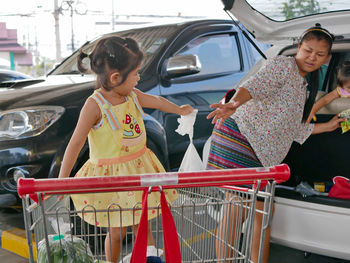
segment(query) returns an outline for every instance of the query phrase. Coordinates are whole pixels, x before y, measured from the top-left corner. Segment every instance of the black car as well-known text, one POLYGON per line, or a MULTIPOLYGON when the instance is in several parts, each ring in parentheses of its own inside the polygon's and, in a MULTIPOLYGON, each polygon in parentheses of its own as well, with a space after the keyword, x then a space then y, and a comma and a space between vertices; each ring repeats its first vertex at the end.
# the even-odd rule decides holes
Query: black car
POLYGON ((0 83, 1 83, 9 81, 19 80, 26 79, 32 79, 32 77, 30 76, 17 71, 10 70, 4 69, 0 69, 0 83))
MULTIPOLYGON (((116 35, 135 38, 146 55, 140 71, 140 80, 137 88, 150 94, 160 95, 177 104, 189 104, 198 110, 194 133, 194 143, 200 153, 214 126, 205 118, 211 110, 208 105, 217 102, 241 79, 260 57, 259 53, 230 20, 201 20, 196 21, 135 29, 105 35, 116 35)), ((65 149, 75 127, 80 111, 87 97, 91 95, 95 86, 95 76, 90 74, 84 75, 78 72, 76 65, 76 51, 43 79, 39 79, 36 84, 26 85, 22 83, 0 88, 0 161, 1 191, 0 204, 4 206, 15 202, 16 182, 19 177, 49 178, 57 177, 65 149)), ((147 145, 156 154, 167 170, 177 169, 189 143, 189 139, 174 132, 178 125, 177 115, 146 109, 147 115, 144 120, 147 132, 147 145)), ((88 158, 88 148, 86 143, 79 156, 72 173, 73 175, 88 158)), ((84 44, 81 48, 88 54, 99 38, 84 44)))

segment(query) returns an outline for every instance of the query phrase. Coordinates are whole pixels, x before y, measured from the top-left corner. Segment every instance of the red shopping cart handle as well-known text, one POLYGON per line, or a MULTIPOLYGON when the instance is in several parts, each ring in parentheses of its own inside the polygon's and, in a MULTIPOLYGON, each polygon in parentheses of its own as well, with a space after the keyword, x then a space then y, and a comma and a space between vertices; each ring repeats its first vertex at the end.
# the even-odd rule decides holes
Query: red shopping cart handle
POLYGON ((241 185, 253 184, 260 180, 264 181, 273 180, 279 183, 287 181, 290 176, 290 168, 285 164, 269 167, 216 170, 211 170, 196 172, 178 172, 121 176, 95 177, 75 178, 53 179, 42 179, 20 178, 17 187, 18 194, 21 198, 28 194, 36 194, 40 193, 47 194, 64 194, 85 193, 102 192, 119 191, 142 190, 151 186, 161 186, 166 189, 171 188, 196 187, 201 186, 241 185))

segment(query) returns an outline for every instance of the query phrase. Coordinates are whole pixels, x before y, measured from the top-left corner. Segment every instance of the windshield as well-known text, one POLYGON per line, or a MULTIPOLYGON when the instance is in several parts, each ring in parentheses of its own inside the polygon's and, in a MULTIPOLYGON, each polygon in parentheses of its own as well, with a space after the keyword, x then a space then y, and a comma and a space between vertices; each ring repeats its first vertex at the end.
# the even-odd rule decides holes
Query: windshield
POLYGON ((247 3, 251 5, 255 9, 267 17, 273 20, 280 21, 284 21, 304 16, 335 11, 348 10, 350 9, 349 0, 297 0, 299 1, 293 0, 247 0, 247 3))
MULTIPOLYGON (((157 26, 153 27, 136 29, 107 34, 84 45, 81 49, 87 54, 91 53, 93 48, 97 41, 103 37, 107 37, 113 35, 124 37, 129 37, 135 39, 138 43, 145 56, 140 71, 142 71, 143 67, 149 63, 151 59, 161 48, 167 40, 174 30, 176 30, 176 25, 166 25, 164 26, 157 26)), ((81 74, 77 68, 76 57, 78 56, 78 52, 75 52, 50 73, 50 75, 67 74, 81 74)))

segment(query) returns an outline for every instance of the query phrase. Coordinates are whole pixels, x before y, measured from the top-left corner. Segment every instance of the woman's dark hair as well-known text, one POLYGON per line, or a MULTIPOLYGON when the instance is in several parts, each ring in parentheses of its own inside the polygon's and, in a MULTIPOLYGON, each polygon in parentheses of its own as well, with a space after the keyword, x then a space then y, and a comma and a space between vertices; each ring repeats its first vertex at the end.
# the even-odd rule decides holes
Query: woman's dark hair
POLYGON ((123 38, 115 36, 100 39, 89 56, 81 50, 77 58, 77 66, 79 71, 85 74, 88 70, 83 63, 82 60, 87 57, 90 59, 90 68, 97 76, 97 83, 107 90, 115 88, 108 85, 108 75, 111 70, 118 70, 122 76, 121 84, 125 81, 129 73, 134 70, 137 66, 141 64, 143 58, 143 54, 135 40, 131 38, 123 38))
POLYGON ((350 81, 350 61, 345 61, 339 68, 337 74, 337 85, 341 87, 343 87, 344 83, 350 81))
MULTIPOLYGON (((304 32, 300 38, 299 44, 301 45, 304 41, 307 41, 313 39, 320 41, 322 40, 328 43, 329 47, 328 52, 328 54, 330 54, 332 46, 334 39, 334 35, 332 34, 327 30, 321 27, 322 26, 318 23, 317 22, 315 26, 308 29, 304 32)), ((314 104, 318 89, 319 85, 319 73, 318 69, 310 73, 311 86, 310 84, 308 87, 309 91, 309 95, 306 101, 303 112, 303 116, 302 121, 305 123, 311 111, 314 104)))

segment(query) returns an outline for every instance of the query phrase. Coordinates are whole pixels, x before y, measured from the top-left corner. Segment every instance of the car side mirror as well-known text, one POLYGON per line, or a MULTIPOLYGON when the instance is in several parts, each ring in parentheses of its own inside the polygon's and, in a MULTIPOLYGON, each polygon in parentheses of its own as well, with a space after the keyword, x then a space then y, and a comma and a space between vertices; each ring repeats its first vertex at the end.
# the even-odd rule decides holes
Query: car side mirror
POLYGON ((166 67, 164 77, 169 78, 167 79, 185 76, 194 74, 199 73, 201 69, 201 65, 199 60, 197 56, 195 55, 180 55, 169 58, 169 59, 166 65, 166 67))

